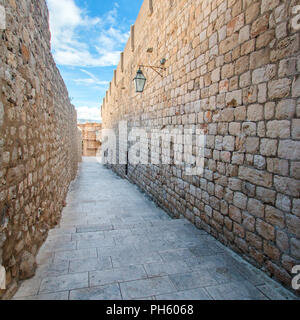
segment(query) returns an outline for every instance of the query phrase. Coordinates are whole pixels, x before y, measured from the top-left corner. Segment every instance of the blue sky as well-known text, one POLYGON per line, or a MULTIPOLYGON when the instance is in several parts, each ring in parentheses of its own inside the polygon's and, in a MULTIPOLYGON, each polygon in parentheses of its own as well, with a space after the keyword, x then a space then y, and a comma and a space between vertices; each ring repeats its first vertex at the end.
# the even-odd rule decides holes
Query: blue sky
POLYGON ((144 0, 118 0, 114 1, 104 0, 47 0, 50 16, 51 42, 52 52, 55 60, 69 91, 69 95, 78 112, 78 119, 96 120, 100 121, 100 108, 106 91, 113 76, 113 71, 118 63, 120 57, 120 53, 124 48, 129 36, 130 27, 135 21, 143 1, 144 0))

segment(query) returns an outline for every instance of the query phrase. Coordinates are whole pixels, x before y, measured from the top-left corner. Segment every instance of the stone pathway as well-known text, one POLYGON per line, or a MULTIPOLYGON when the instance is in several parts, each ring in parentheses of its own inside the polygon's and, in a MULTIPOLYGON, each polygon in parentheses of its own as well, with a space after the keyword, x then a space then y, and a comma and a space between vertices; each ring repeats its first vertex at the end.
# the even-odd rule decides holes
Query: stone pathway
POLYGON ((295 299, 294 295, 269 278, 262 272, 249 264, 205 232, 196 228, 186 220, 173 220, 162 210, 158 208, 141 193, 135 186, 120 178, 96 162, 95 158, 85 158, 81 165, 78 177, 71 185, 67 200, 67 206, 64 210, 60 226, 50 231, 49 236, 38 255, 38 268, 35 277, 23 282, 14 299, 63 300, 101 300, 122 299, 167 300, 190 299, 195 300, 218 299, 295 299))

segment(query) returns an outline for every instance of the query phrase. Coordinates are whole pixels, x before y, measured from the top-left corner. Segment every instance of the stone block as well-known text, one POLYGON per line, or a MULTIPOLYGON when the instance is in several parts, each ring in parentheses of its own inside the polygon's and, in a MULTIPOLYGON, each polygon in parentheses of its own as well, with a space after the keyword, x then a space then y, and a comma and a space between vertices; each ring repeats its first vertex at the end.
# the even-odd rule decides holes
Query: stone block
POLYGON ((245 147, 245 152, 250 154, 254 154, 258 152, 259 148, 259 138, 253 137, 247 137, 244 145, 245 147))
POLYGON ((276 38, 279 39, 285 38, 287 35, 287 26, 286 22, 283 22, 276 26, 275 31, 276 38))
POLYGON ((278 144, 277 140, 269 139, 261 139, 260 150, 260 154, 264 156, 275 156, 277 153, 277 144, 278 144))
POLYGON ((268 257, 274 261, 279 261, 280 257, 280 251, 273 245, 269 242, 268 241, 264 241, 263 244, 264 252, 268 257))
POLYGON ((236 61, 235 66, 235 75, 239 75, 245 72, 249 69, 249 60, 248 56, 243 56, 236 61))
POLYGON ((240 166, 239 171, 239 178, 243 180, 245 180, 257 185, 264 187, 272 187, 272 174, 270 174, 266 172, 254 169, 248 167, 240 166))
POLYGON ((246 239, 247 241, 250 245, 255 247, 256 249, 261 250, 262 248, 262 244, 263 242, 261 237, 254 233, 250 232, 246 232, 246 239))
POLYGON ((265 115, 264 113, 265 120, 269 120, 273 118, 275 114, 275 103, 273 102, 269 102, 265 104, 265 115))
POLYGON ((230 205, 229 208, 229 216, 232 220, 238 222, 236 223, 241 223, 242 221, 242 217, 240 209, 234 206, 230 205))
POLYGON ((262 67, 254 70, 252 74, 252 80, 253 84, 258 84, 260 83, 269 81, 275 77, 276 73, 276 65, 266 65, 262 67))
POLYGON ((300 259, 300 240, 295 238, 292 238, 291 241, 291 255, 297 259, 300 259))
POLYGON ((231 136, 225 136, 223 139, 223 150, 232 151, 234 151, 235 147, 235 138, 231 136))
POLYGON ((257 233, 263 237, 264 239, 274 241, 275 239, 275 228, 271 225, 267 223, 260 219, 257 219, 256 224, 256 229, 257 233))
POLYGON ((264 13, 274 9, 275 8, 279 5, 280 1, 278 0, 262 0, 261 7, 261 13, 264 13))
POLYGON ((254 232, 255 230, 255 217, 254 217, 250 214, 249 214, 245 211, 243 211, 242 214, 242 224, 246 230, 254 232))
POLYGON ((299 217, 300 217, 300 199, 293 199, 293 208, 292 213, 299 217))
POLYGON ((255 69, 259 68, 263 66, 267 66, 264 69, 265 76, 266 78, 270 77, 274 77, 274 73, 276 72, 276 67, 275 65, 271 65, 268 67, 269 62, 270 64, 270 50, 269 48, 265 48, 258 51, 251 53, 250 58, 250 69, 255 69))
POLYGON ((239 31, 244 25, 244 13, 241 14, 233 18, 227 25, 227 35, 230 36, 235 32, 239 31))
POLYGON ((238 32, 234 32, 230 37, 228 37, 224 40, 220 42, 219 47, 220 54, 224 54, 233 49, 237 46, 239 37, 239 33, 238 32))
POLYGON ((292 97, 298 98, 300 95, 300 76, 296 76, 293 81, 292 86, 292 97))
POLYGON ((287 234, 285 232, 278 230, 276 232, 276 245, 281 251, 286 252, 288 251, 289 247, 289 240, 287 234))
POLYGON ((246 11, 245 15, 246 19, 246 24, 250 24, 252 22, 257 18, 260 13, 260 3, 256 2, 257 3, 254 3, 250 6, 249 7, 246 11))
POLYGON ((300 119, 293 119, 292 122, 292 138, 295 139, 299 140, 300 138, 300 119))
POLYGON ((285 217, 283 212, 271 206, 266 206, 265 211, 265 216, 266 222, 267 222, 276 227, 276 226, 280 228, 284 228, 285 224, 285 217))
POLYGON ((295 74, 296 70, 297 70, 296 66, 297 62, 296 58, 290 58, 288 59, 284 59, 279 62, 279 66, 278 75, 282 78, 286 76, 290 76, 294 74, 295 74))
POLYGON ((249 105, 247 111, 247 117, 248 121, 258 121, 263 120, 264 114, 264 110, 263 106, 258 104, 253 104, 255 105, 249 105))
POLYGON ((290 119, 294 117, 296 109, 296 104, 295 100, 290 99, 286 99, 278 102, 276 109, 276 119, 281 120, 290 119))
POLYGON ((290 121, 286 120, 282 120, 278 121, 279 120, 275 120, 273 121, 268 121, 267 124, 267 137, 270 138, 279 138, 283 139, 288 138, 291 136, 290 127, 290 121))
POLYGON ((268 158, 267 161, 267 170, 270 172, 283 176, 288 176, 289 174, 289 164, 287 160, 280 159, 274 158, 268 158))
POLYGON ((297 179, 299 180, 300 178, 300 162, 292 162, 291 164, 290 175, 292 178, 297 179))
POLYGON ((292 214, 287 214, 286 217, 286 222, 287 228, 289 233, 297 237, 298 239, 300 236, 300 218, 292 214))
POLYGON ((281 99, 287 97, 290 93, 291 84, 291 80, 289 79, 284 78, 284 79, 270 81, 268 84, 268 94, 270 99, 281 99))
POLYGON ((288 177, 284 177, 277 175, 275 175, 274 178, 274 186, 277 191, 287 195, 295 197, 299 197, 300 195, 300 184, 299 180, 293 179, 288 177))
POLYGON ((275 204, 276 191, 260 187, 257 187, 256 190, 256 195, 257 199, 258 199, 266 203, 273 204, 275 204))
POLYGON ((262 202, 258 200, 251 198, 248 201, 247 210, 249 213, 257 217, 262 218, 264 217, 264 206, 262 202))
POLYGON ((239 33, 239 43, 241 44, 249 40, 250 38, 250 27, 251 26, 247 25, 243 27, 242 27, 239 33))
POLYGON ((257 128, 256 123, 254 122, 243 122, 242 127, 242 133, 247 136, 256 136, 257 128))
POLYGON ((299 37, 296 36, 298 35, 292 35, 292 36, 284 38, 285 39, 280 40, 277 46, 277 49, 274 49, 271 51, 270 58, 272 62, 275 62, 293 55, 294 54, 299 50, 299 37))
POLYGON ((238 136, 240 134, 241 130, 241 124, 238 122, 232 122, 230 123, 229 124, 229 134, 234 136, 238 136))
POLYGON ((288 140, 286 141, 280 141, 279 143, 278 152, 278 156, 283 159, 294 160, 298 160, 300 157, 300 141, 296 141, 288 140))
POLYGON ((253 161, 254 166, 258 169, 265 169, 266 165, 266 161, 265 157, 259 155, 255 155, 254 158, 254 163, 253 161))
POLYGON ((254 38, 258 36, 260 34, 264 32, 268 29, 269 23, 269 14, 265 14, 253 22, 251 29, 251 37, 254 38))
POLYGON ((241 209, 246 209, 247 205, 247 195, 246 197, 243 193, 237 192, 235 192, 233 200, 233 204, 237 207, 241 209))
POLYGON ((257 37, 256 44, 256 48, 259 49, 267 47, 274 39, 275 37, 275 33, 273 29, 270 30, 270 29, 265 32, 261 34, 257 37))
MULTIPOLYGON (((291 208, 291 203, 290 199, 286 195, 278 193, 277 195, 276 202, 276 207, 284 211, 289 212, 291 208)), ((275 185, 276 187, 276 182, 275 185)))

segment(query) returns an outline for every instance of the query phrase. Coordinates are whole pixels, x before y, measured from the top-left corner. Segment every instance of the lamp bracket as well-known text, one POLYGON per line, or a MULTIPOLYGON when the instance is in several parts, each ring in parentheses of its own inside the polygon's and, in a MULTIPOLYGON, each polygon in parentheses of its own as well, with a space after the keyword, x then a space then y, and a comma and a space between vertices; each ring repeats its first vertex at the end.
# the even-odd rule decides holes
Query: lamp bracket
POLYGON ((159 72, 155 69, 159 69, 165 71, 166 69, 165 67, 161 67, 146 65, 139 65, 140 68, 150 68, 162 77, 164 76, 159 72))

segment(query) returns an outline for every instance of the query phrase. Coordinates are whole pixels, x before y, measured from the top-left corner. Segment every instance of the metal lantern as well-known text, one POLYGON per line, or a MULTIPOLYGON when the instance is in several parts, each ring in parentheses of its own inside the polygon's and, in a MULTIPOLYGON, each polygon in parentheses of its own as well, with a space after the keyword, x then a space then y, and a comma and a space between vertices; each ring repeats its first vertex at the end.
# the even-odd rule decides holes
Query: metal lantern
POLYGON ((141 70, 140 68, 137 72, 136 77, 134 79, 136 90, 136 92, 140 92, 140 93, 144 91, 145 84, 147 80, 144 75, 142 71, 141 70))

